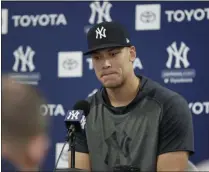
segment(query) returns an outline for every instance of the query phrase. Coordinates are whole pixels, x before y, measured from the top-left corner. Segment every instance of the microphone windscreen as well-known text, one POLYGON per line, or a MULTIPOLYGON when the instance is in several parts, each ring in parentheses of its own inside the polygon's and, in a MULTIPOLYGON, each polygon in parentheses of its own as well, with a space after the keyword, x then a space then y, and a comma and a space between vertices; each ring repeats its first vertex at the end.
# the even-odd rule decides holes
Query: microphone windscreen
POLYGON ((89 102, 85 100, 83 100, 76 102, 77 103, 73 106, 73 110, 83 110, 86 117, 88 115, 90 110, 90 106, 89 102))

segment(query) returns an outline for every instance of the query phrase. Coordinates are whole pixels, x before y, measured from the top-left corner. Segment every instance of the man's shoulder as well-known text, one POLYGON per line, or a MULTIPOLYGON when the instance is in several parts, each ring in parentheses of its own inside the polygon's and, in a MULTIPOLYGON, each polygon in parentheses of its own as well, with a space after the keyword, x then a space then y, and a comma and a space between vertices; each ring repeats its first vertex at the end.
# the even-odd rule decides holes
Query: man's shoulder
POLYGON ((91 107, 95 106, 101 103, 102 101, 102 97, 101 90, 102 92, 101 88, 99 89, 97 89, 99 90, 92 95, 86 98, 86 101, 88 101, 91 107))
POLYGON ((157 82, 149 78, 147 78, 147 82, 145 88, 145 89, 152 90, 154 93, 152 97, 153 99, 162 105, 164 105, 168 104, 171 100, 176 99, 181 99, 185 100, 184 97, 177 92, 168 88, 157 82))
POLYGON ((147 87, 155 93, 151 96, 151 98, 152 100, 158 103, 158 105, 160 105, 162 116, 160 117, 165 117, 165 119, 174 118, 177 120, 184 120, 190 118, 191 114, 189 108, 187 100, 180 94, 177 92, 163 86, 159 83, 149 79, 147 83, 147 87), (168 115, 165 115, 166 114, 168 115), (176 115, 173 115, 174 114, 176 115))

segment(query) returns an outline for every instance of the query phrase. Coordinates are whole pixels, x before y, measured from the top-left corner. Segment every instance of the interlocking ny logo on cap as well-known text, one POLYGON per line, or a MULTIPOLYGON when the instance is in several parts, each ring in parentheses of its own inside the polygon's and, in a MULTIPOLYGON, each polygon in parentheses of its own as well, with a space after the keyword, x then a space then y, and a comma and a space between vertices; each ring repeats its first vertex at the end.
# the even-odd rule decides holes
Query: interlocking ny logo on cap
POLYGON ((96 30, 96 39, 102 39, 104 36, 106 39, 106 29, 102 26, 100 29, 99 26, 96 30))

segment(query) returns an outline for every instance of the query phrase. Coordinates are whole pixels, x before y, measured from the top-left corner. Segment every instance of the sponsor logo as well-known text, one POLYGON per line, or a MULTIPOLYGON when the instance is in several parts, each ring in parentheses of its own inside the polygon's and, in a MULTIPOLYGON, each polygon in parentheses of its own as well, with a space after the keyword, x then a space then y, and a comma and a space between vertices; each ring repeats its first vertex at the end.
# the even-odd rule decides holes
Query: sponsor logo
POLYGON ((14 63, 12 69, 14 73, 11 73, 10 76, 15 79, 19 82, 27 84, 37 85, 40 79, 40 73, 38 73, 34 72, 36 68, 34 63, 35 51, 30 47, 32 46, 26 46, 24 51, 24 47, 21 45, 13 52, 14 58, 14 63))
POLYGON ((182 10, 166 10, 165 13, 167 16, 167 20, 169 23, 172 22, 187 22, 196 21, 209 20, 209 8, 203 8, 205 9, 197 8, 199 9, 194 9, 186 10, 188 9, 182 10))
POLYGON ((89 25, 84 27, 84 31, 86 34, 91 27, 91 25, 100 23, 104 21, 108 21, 108 22, 112 21, 112 19, 110 15, 110 12, 112 5, 110 2, 106 1, 102 2, 103 1, 94 1, 89 4, 89 6, 91 10, 91 14, 89 20, 90 27, 89 25))
POLYGON ((81 51, 74 51, 70 52, 59 52, 58 55, 58 77, 62 78, 71 77, 82 77, 83 75, 83 55, 81 51))
POLYGON ((144 23, 151 23, 155 21, 156 20, 156 16, 154 12, 150 11, 144 11, 140 16, 140 20, 144 23))
POLYGON ((205 101, 207 102, 193 102, 189 103, 189 108, 191 109, 192 113, 196 115, 205 114, 209 114, 209 101, 205 101))
POLYGON ((190 65, 190 64, 188 60, 188 53, 190 50, 190 48, 183 42, 181 42, 179 50, 177 47, 177 43, 175 42, 174 42, 169 46, 167 47, 168 59, 166 63, 166 66, 168 69, 162 71, 161 77, 164 79, 164 83, 175 83, 173 84, 180 83, 192 83, 196 73, 194 69, 189 69, 190 65))
POLYGON ((62 105, 60 104, 44 104, 40 106, 40 111, 43 116, 49 115, 50 116, 65 116, 65 111, 62 105))
MULTIPOLYGON (((133 68, 135 69, 139 68, 138 69, 142 70, 143 68, 142 62, 141 61, 139 57, 136 57, 136 58, 133 64, 133 68)), ((89 70, 93 70, 93 67, 92 58, 86 58, 86 63, 87 61, 89 70)))
POLYGON ((66 59, 63 63, 63 68, 67 70, 71 70, 76 69, 77 66, 78 68, 78 62, 76 60, 72 59, 66 59))
MULTIPOLYGON (((68 167, 68 158, 69 160, 68 156, 69 152, 68 154, 69 146, 69 144, 66 144, 60 157, 59 161, 57 165, 57 169, 69 168, 68 167)), ((56 154, 55 152, 56 161, 55 161, 56 163, 58 159, 61 152, 62 148, 64 144, 65 143, 56 143, 56 154)))
POLYGON ((8 9, 3 9, 2 8, 1 13, 2 17, 1 15, 2 21, 2 30, 1 31, 2 35, 4 35, 8 33, 8 9))
POLYGON ((39 15, 14 15, 13 14, 12 19, 14 22, 14 27, 35 27, 39 26, 43 27, 50 26, 54 26, 67 25, 67 21, 64 14, 43 14, 39 15))
POLYGON ((87 61, 89 70, 93 70, 93 67, 92 58, 86 58, 86 63, 87 61))
POLYGON ((140 30, 159 30, 161 26, 161 8, 160 4, 151 4, 147 5, 136 5, 135 12, 135 30, 139 31, 140 30))

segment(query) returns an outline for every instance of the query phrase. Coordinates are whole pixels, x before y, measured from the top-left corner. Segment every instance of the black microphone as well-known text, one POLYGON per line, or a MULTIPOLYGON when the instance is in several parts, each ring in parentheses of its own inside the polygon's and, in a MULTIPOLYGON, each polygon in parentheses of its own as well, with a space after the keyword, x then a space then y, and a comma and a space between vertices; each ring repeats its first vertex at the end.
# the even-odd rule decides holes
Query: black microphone
POLYGON ((83 100, 80 101, 79 101, 73 106, 73 110, 69 110, 66 116, 65 120, 65 124, 67 129, 70 133, 71 134, 73 134, 73 132, 80 132, 85 129, 84 128, 86 123, 86 118, 90 110, 90 105, 87 101, 83 100))
POLYGON ((87 101, 83 100, 80 100, 82 101, 78 101, 73 107, 73 110, 69 110, 68 113, 67 113, 64 121, 67 129, 67 136, 65 144, 64 144, 59 156, 56 164, 54 170, 55 171, 57 167, 59 160, 66 144, 68 143, 68 142, 70 138, 71 156, 71 168, 74 168, 75 170, 75 141, 76 137, 75 132, 82 132, 82 130, 84 130, 86 122, 86 118, 89 113, 90 109, 90 105, 87 101))

